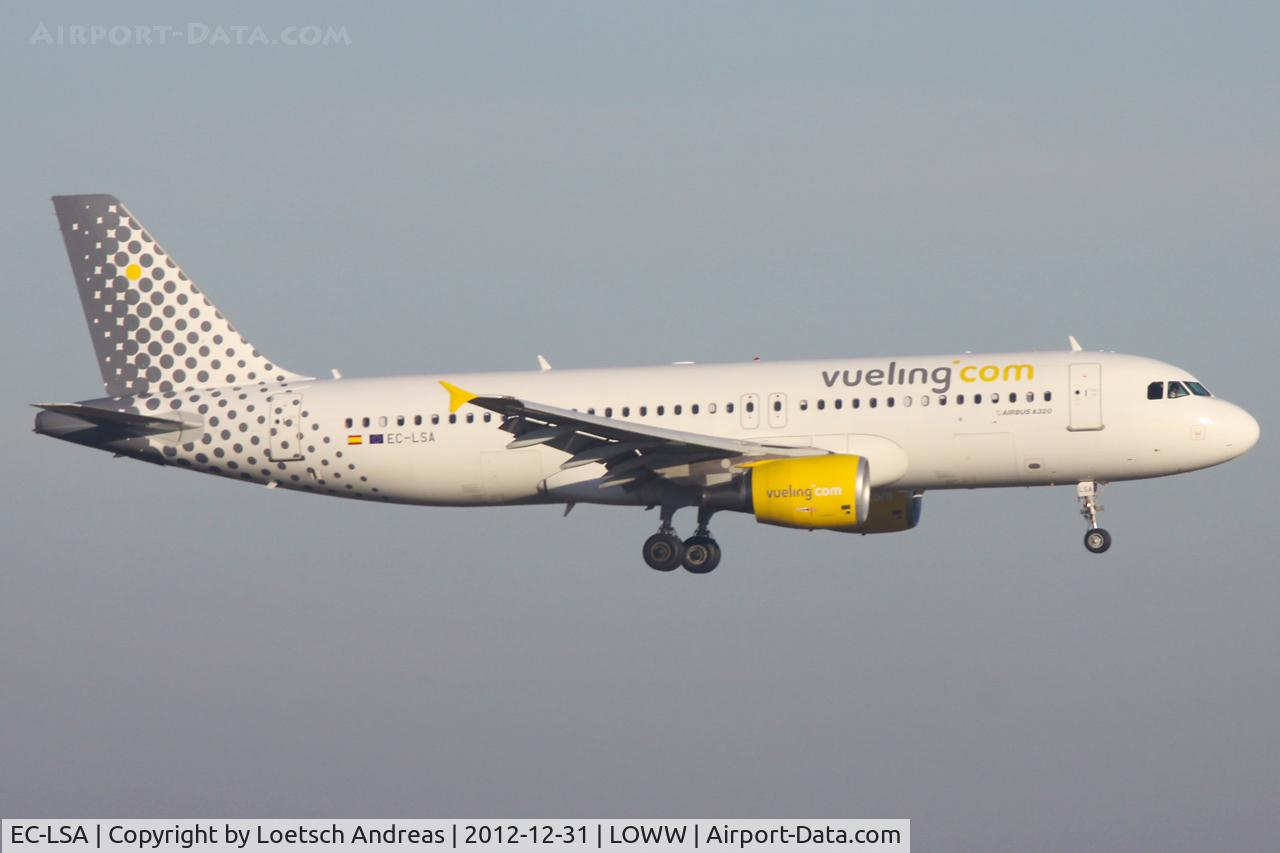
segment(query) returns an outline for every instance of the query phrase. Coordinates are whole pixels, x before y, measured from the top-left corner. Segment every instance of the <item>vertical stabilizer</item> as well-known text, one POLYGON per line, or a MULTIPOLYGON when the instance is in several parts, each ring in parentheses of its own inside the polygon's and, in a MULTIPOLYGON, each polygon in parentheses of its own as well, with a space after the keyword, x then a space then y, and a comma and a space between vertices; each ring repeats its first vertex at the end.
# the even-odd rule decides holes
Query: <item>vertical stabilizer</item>
POLYGON ((246 341, 119 200, 109 194, 54 196, 54 205, 108 396, 134 396, 203 387, 253 384, 303 378, 270 362, 246 341))

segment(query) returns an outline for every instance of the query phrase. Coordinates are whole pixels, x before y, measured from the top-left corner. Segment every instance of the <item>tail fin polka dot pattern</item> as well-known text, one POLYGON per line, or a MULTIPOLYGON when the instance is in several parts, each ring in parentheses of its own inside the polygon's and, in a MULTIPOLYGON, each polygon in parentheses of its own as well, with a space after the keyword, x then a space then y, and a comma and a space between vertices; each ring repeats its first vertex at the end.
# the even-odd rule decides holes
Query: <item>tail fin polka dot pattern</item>
POLYGON ((284 370, 265 358, 245 340, 119 200, 109 194, 54 196, 53 203, 89 328, 107 394, 114 397, 138 396, 218 386, 262 384, 307 378, 284 370))

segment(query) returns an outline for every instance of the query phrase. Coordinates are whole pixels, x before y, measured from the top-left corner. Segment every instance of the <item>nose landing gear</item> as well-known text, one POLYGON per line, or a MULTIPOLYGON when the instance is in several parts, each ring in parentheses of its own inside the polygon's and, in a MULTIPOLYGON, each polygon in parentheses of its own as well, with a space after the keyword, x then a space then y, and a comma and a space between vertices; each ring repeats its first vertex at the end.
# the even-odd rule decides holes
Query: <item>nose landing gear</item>
POLYGON ((1097 516, 1104 508, 1097 503, 1097 498, 1104 484, 1093 481, 1084 481, 1077 484, 1077 497, 1081 504, 1081 515, 1087 520, 1090 529, 1085 533, 1084 542, 1086 549, 1095 554, 1101 554, 1108 550, 1112 541, 1110 533, 1106 530, 1098 526, 1097 516))
POLYGON ((720 546, 710 535, 708 523, 713 512, 701 507, 698 514, 698 527, 689 539, 682 541, 676 533, 671 523, 675 508, 663 506, 661 510, 661 520, 659 530, 645 541, 642 552, 646 564, 658 571, 669 572, 682 565, 692 574, 707 574, 718 566, 722 554, 720 546))

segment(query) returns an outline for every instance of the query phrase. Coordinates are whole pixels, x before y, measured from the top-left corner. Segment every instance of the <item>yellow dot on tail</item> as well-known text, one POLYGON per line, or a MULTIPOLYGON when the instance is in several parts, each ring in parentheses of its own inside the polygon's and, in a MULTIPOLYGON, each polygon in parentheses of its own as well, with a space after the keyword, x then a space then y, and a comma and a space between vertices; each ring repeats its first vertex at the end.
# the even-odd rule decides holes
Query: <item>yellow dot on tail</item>
POLYGON ((128 279, 132 281, 137 281, 140 277, 142 272, 140 266, 137 264, 129 264, 125 269, 125 274, 128 279))

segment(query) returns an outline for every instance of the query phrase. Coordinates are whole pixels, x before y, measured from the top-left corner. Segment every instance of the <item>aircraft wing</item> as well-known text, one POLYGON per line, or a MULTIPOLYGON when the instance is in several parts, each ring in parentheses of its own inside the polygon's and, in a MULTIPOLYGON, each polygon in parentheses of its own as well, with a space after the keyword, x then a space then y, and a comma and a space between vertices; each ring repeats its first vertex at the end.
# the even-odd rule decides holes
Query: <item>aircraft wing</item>
POLYGON ((509 450, 546 444, 571 455, 560 467, 566 469, 597 463, 605 465, 609 473, 601 487, 618 486, 658 476, 673 479, 696 477, 695 465, 722 460, 761 461, 772 458, 824 455, 829 451, 811 447, 791 447, 715 436, 636 423, 504 396, 478 395, 441 380, 441 385, 450 393, 450 411, 455 412, 463 405, 470 404, 499 414, 504 418, 500 428, 515 436, 507 446, 509 450))

